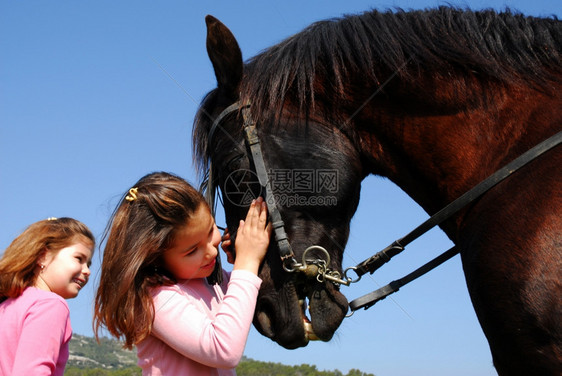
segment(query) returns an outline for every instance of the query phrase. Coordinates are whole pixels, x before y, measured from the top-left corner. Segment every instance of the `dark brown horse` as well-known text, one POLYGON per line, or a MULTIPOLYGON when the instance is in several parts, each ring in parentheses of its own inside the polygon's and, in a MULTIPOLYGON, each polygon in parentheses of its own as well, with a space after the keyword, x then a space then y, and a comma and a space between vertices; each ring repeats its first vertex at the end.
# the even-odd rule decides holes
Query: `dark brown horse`
MULTIPOLYGON (((510 13, 476 12, 446 8, 412 12, 372 12, 317 23, 243 63, 241 52, 232 33, 214 17, 207 17, 207 46, 219 86, 205 97, 194 126, 194 141, 200 166, 205 172, 212 161, 210 185, 221 187, 228 228, 234 233, 246 210, 247 198, 261 193, 242 130, 242 117, 237 110, 224 117, 209 139, 211 125, 224 109, 236 102, 250 104, 249 111, 256 123, 265 162, 289 240, 298 261, 307 247, 321 244, 331 255, 330 267, 341 272, 342 255, 349 233, 349 223, 358 205, 361 182, 369 173, 388 177, 431 215, 532 146, 559 132, 562 127, 562 22, 510 13)), ((539 157, 439 226, 460 250, 468 289, 476 312, 491 349, 495 367, 501 375, 561 375, 562 369, 562 150, 558 147, 539 157)), ((259 276, 264 280, 258 299, 254 323, 259 331, 288 349, 306 345, 310 336, 329 341, 348 311, 348 303, 336 285, 285 271, 273 241, 259 276), (313 335, 302 308, 307 299, 313 335)))

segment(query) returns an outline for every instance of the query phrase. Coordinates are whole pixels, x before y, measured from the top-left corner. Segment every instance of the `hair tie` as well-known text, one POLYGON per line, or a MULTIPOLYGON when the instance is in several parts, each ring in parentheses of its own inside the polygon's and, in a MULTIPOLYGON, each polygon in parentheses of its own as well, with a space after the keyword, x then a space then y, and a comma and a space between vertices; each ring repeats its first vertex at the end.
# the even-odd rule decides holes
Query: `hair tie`
POLYGON ((131 202, 137 199, 138 188, 134 187, 134 188, 129 189, 129 193, 128 194, 125 198, 127 201, 131 202))
POLYGON ((53 221, 58 219, 55 217, 50 217, 45 220, 49 221, 53 221))

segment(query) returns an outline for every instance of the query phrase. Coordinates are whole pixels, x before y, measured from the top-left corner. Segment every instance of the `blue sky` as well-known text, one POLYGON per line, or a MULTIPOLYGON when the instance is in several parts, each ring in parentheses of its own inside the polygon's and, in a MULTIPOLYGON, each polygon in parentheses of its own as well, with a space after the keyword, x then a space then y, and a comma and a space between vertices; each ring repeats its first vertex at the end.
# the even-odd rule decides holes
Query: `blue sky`
MULTIPOLYGON (((30 223, 49 217, 71 216, 85 222, 99 238, 119 197, 139 178, 149 172, 159 170, 174 172, 196 184, 197 179, 191 157, 191 127, 198 104, 204 95, 216 85, 213 71, 205 51, 205 14, 211 14, 223 21, 237 37, 245 59, 300 30, 314 21, 375 8, 399 7, 417 9, 441 5, 441 1, 253 1, 101 1, 2 1, 0 8, 0 251, 30 223)), ((458 257, 368 310, 358 312, 344 321, 331 343, 318 342, 297 350, 285 350, 252 329, 246 350, 247 357, 287 364, 313 363, 320 369, 348 371, 352 367, 381 376, 418 375, 495 375, 489 350, 470 303, 458 257)), ((345 267, 354 265, 408 232, 427 218, 426 214, 402 192, 384 179, 371 177, 364 182, 360 207, 352 223, 352 231, 344 262, 345 267)), ((344 291, 350 301, 402 276, 449 247, 450 243, 439 230, 434 230, 412 244, 390 264, 344 291)), ((488 1, 448 1, 461 7, 503 9, 508 6, 534 16, 562 15, 562 3, 550 0, 488 1)), ((95 282, 85 287, 78 298, 69 301, 74 332, 92 336, 91 321, 95 282)), ((92 266, 93 280, 99 275, 100 251, 96 250, 92 266)))

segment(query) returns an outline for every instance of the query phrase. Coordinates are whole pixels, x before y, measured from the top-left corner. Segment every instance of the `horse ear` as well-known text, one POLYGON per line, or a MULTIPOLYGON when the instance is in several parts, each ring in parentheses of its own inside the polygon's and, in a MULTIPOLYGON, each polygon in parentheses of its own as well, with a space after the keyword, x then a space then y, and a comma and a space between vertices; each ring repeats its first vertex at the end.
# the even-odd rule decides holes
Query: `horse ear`
POLYGON ((238 44, 234 36, 230 30, 216 18, 208 14, 205 19, 207 27, 207 37, 206 44, 208 55, 214 68, 219 90, 225 94, 234 98, 238 98, 238 89, 242 78, 243 68, 242 54, 238 44))

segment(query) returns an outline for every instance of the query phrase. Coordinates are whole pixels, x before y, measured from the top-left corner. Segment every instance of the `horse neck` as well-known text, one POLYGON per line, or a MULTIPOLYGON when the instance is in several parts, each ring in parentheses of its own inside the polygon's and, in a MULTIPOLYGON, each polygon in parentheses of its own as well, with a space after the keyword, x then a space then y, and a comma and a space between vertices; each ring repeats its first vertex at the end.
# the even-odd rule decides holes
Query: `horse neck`
MULTIPOLYGON (((562 120, 560 112, 561 94, 552 95, 523 86, 496 88, 486 92, 486 101, 482 103, 443 103, 441 98, 434 98, 435 103, 431 103, 427 91, 423 92, 424 98, 400 98, 383 101, 379 100, 368 106, 354 120, 358 145, 369 173, 388 177, 408 194, 431 215, 525 151, 558 131, 562 120)), ((446 92, 448 88, 444 87, 441 93, 446 92)))

